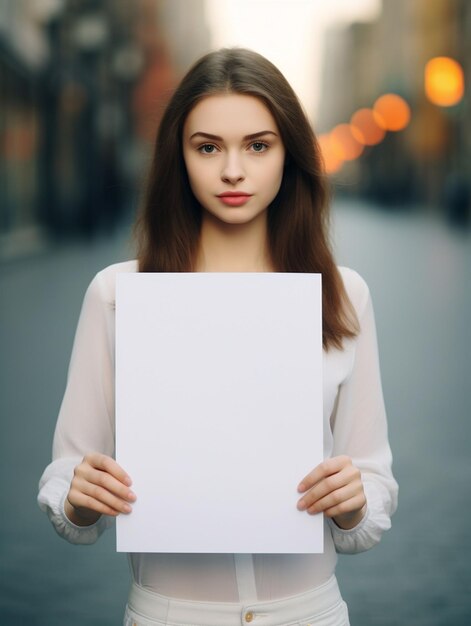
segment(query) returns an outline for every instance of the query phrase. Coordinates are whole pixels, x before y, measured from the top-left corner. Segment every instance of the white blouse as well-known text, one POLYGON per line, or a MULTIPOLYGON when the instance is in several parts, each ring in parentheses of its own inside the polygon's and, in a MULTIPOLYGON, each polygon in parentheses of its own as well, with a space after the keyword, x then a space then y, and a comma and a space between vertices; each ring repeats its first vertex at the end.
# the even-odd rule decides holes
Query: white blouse
MULTIPOLYGON (((325 582, 335 572, 336 552, 353 553, 364 551, 379 542, 382 532, 390 528, 390 518, 397 505, 397 485, 391 471, 392 458, 388 441, 386 417, 381 386, 374 316, 368 287, 357 273, 347 268, 339 268, 348 294, 357 313, 361 330, 356 339, 345 341, 343 350, 331 349, 324 353, 324 457, 347 454, 361 471, 367 500, 367 512, 361 522, 352 530, 342 530, 331 520, 325 519, 325 548, 323 554, 258 554, 254 555, 133 553, 129 556, 134 580, 139 584, 162 595, 189 600, 230 602, 272 600, 304 592, 325 582)), ((95 542, 104 529, 112 524, 112 518, 103 515, 93 526, 77 527, 65 516, 63 504, 76 466, 88 452, 97 451, 114 456, 114 365, 115 277, 117 272, 137 272, 137 261, 129 261, 107 267, 96 275, 86 293, 76 333, 65 392, 54 436, 53 461, 45 470, 40 480, 38 500, 40 508, 47 513, 57 532, 71 543, 89 544, 95 542)))

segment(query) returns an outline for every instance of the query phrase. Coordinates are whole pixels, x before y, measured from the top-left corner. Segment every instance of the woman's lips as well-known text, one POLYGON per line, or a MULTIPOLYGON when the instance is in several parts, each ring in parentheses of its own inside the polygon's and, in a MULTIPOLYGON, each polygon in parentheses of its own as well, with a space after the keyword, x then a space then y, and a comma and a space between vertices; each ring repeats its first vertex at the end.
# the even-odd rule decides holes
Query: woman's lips
POLYGON ((217 196, 223 203, 227 205, 236 207, 241 206, 247 202, 253 195, 241 192, 226 192, 217 196))

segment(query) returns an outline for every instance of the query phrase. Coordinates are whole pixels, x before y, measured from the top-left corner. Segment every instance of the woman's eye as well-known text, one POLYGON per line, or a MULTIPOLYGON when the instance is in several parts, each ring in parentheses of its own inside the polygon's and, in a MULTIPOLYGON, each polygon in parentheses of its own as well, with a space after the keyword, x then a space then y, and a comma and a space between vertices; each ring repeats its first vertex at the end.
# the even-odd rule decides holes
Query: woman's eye
POLYGON ((204 144, 198 148, 198 151, 204 154, 212 154, 216 151, 216 147, 214 145, 210 144, 204 144))
POLYGON ((264 152, 268 147, 268 145, 266 143, 262 142, 254 142, 251 146, 254 152, 264 152))

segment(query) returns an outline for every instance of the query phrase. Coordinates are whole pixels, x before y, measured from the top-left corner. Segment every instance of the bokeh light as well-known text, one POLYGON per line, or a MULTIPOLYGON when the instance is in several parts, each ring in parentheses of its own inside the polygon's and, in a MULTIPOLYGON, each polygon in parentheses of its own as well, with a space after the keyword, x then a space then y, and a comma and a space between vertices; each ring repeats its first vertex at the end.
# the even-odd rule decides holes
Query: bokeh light
POLYGON ((386 132, 377 122, 373 110, 366 108, 362 108, 353 115, 350 121, 350 125, 351 131, 355 139, 361 144, 370 146, 379 144, 384 139, 386 132))
POLYGON ((325 133, 318 136, 318 141, 321 151, 324 162, 325 170, 327 174, 334 174, 340 171, 342 167, 344 162, 336 153, 331 143, 330 133, 325 133))
POLYGON ((373 109, 375 121, 385 130, 395 132, 400 131, 407 127, 410 121, 411 113, 409 105, 403 98, 396 94, 390 93, 382 96, 376 100, 373 109))
POLYGON ((330 143, 332 151, 336 157, 344 161, 350 161, 359 157, 362 153, 365 147, 355 139, 349 124, 339 124, 330 132, 330 143))
POLYGON ((425 67, 425 91, 428 98, 434 104, 445 107, 453 106, 460 102, 464 94, 464 77, 463 70, 460 64, 453 59, 446 57, 437 57, 430 60, 425 67))

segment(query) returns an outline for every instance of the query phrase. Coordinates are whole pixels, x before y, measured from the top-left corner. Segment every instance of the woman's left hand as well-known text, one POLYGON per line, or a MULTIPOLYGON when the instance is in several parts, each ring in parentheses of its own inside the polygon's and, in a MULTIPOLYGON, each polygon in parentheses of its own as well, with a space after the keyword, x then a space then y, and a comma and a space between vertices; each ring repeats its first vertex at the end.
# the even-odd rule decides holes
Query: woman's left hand
POLYGON ((298 510, 305 510, 310 514, 323 512, 327 516, 332 518, 339 527, 346 530, 353 528, 363 519, 366 511, 366 502, 360 470, 354 466, 350 457, 344 456, 338 456, 327 459, 302 479, 298 487, 298 492, 303 493, 303 497, 298 502, 298 510))

